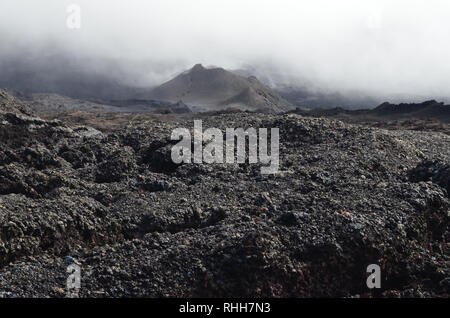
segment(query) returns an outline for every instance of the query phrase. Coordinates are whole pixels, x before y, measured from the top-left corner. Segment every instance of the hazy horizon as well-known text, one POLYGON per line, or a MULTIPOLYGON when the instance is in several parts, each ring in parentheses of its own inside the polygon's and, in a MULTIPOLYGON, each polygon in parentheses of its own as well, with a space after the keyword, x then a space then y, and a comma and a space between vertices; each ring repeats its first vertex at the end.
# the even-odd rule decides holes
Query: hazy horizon
POLYGON ((0 54, 0 83, 5 84, 21 77, 30 77, 38 82, 45 79, 57 86, 60 78, 74 77, 82 80, 87 76, 136 87, 151 87, 162 83, 174 75, 199 63, 208 66, 213 65, 233 70, 246 68, 275 85, 305 86, 319 91, 356 92, 385 99, 450 98, 450 66, 447 62, 450 46, 446 40, 450 30, 450 3, 438 0, 424 1, 291 1, 249 0, 243 1, 197 0, 186 3, 181 0, 158 1, 118 0, 41 1, 3 0, 0 5, 0 34, 2 38, 0 54), (67 27, 67 5, 77 3, 81 9, 81 28, 73 30, 67 27))

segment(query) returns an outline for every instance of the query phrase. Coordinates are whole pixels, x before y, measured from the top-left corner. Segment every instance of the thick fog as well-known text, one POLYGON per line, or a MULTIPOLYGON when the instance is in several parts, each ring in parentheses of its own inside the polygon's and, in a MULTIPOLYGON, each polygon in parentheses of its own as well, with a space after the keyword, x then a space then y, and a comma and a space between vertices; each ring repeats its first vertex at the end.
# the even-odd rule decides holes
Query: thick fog
POLYGON ((441 98, 450 96, 450 2, 443 0, 338 1, 334 0, 146 0, 27 0, 1 0, 0 8, 0 87, 21 81, 39 91, 39 83, 50 83, 57 87, 62 78, 83 79, 90 75, 97 82, 104 80, 131 86, 149 87, 159 84, 196 63, 219 66, 233 70, 248 69, 275 85, 308 86, 318 90, 363 93, 388 99, 399 97, 406 99, 428 97, 441 98), (81 24, 79 29, 69 29, 67 6, 74 3, 81 8, 81 24))

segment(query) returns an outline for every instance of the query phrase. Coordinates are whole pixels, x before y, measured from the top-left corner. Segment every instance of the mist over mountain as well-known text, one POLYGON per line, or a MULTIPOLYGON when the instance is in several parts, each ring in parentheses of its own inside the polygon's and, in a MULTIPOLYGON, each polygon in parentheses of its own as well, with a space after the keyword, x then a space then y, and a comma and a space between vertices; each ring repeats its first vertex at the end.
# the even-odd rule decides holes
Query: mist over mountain
POLYGON ((450 67, 447 62, 450 51, 447 39, 450 29, 447 1, 434 0, 429 6, 423 1, 358 1, 354 0, 334 1, 255 1, 214 1, 198 0, 187 6, 180 0, 158 1, 91 1, 83 0, 77 1, 81 9, 81 29, 71 30, 66 25, 68 14, 66 10, 71 1, 44 1, 5 0, 0 3, 0 86, 33 92, 69 94, 73 97, 97 97, 130 98, 136 88, 152 88, 173 78, 176 74, 197 64, 216 65, 227 70, 245 70, 266 85, 276 89, 289 87, 282 95, 299 105, 309 104, 315 107, 374 107, 384 100, 395 102, 417 102, 430 99, 446 101, 450 95, 450 67))
POLYGON ((170 64, 156 63, 149 61, 140 61, 93 56, 82 54, 77 54, 54 48, 43 54, 32 53, 25 55, 4 54, 0 59, 0 87, 20 91, 24 93, 55 93, 77 98, 124 99, 134 98, 138 94, 142 93, 159 84, 175 73, 176 66, 170 64))
MULTIPOLYGON (((26 55, 3 54, 0 59, 0 87, 21 92, 25 94, 45 93, 65 95, 74 98, 114 100, 126 100, 138 97, 177 101, 181 99, 191 103, 212 104, 223 102, 243 92, 249 85, 248 78, 257 76, 259 90, 273 89, 272 95, 276 95, 275 100, 283 100, 284 105, 287 101, 302 108, 318 107, 373 108, 385 99, 372 97, 362 94, 333 92, 320 88, 309 82, 290 81, 280 73, 272 72, 264 64, 258 67, 247 65, 240 69, 226 71, 218 66, 212 67, 208 66, 204 69, 212 69, 205 78, 194 76, 200 86, 207 84, 207 87, 196 87, 198 96, 186 92, 182 82, 186 83, 186 67, 181 63, 161 63, 148 60, 137 61, 76 54, 55 48, 44 54, 33 53, 26 55), (215 81, 210 81, 209 75, 215 77, 215 81), (176 75, 180 76, 174 82, 176 75), (152 93, 153 88, 158 88, 152 93)), ((246 102, 257 106, 258 102, 253 100, 258 96, 254 90, 247 90, 246 102)), ((236 106, 243 103, 237 101, 236 106)))

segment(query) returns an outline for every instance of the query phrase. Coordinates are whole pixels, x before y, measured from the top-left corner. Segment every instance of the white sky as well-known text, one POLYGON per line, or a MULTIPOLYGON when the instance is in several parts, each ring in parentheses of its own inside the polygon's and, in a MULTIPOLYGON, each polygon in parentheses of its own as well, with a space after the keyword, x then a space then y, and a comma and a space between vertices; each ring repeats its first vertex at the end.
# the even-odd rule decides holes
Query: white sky
POLYGON ((247 65, 252 65, 278 73, 287 81, 307 80, 319 86, 341 90, 355 89, 377 94, 403 94, 435 96, 450 96, 450 0, 392 0, 388 1, 342 0, 164 0, 0 0, 0 54, 17 50, 42 54, 61 48, 75 54, 117 58, 124 61, 148 59, 157 70, 146 70, 149 84, 159 81, 175 69, 163 70, 156 65, 174 65, 178 68, 189 67, 197 63, 235 69, 247 65), (80 30, 69 30, 66 26, 66 6, 72 3, 80 4, 82 11, 82 26, 80 30))

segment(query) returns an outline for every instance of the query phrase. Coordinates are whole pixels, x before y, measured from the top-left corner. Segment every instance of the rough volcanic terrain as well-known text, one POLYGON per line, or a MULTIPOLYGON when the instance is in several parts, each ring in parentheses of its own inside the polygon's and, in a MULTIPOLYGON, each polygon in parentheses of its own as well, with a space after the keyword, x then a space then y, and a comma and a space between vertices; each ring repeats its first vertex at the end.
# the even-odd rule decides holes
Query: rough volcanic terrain
POLYGON ((327 296, 346 297, 448 297, 450 289, 449 236, 448 222, 450 215, 450 136, 441 133, 399 130, 391 131, 348 124, 335 120, 288 115, 253 114, 241 112, 197 115, 205 127, 221 128, 276 127, 280 129, 280 170, 275 175, 261 175, 259 164, 173 164, 170 157, 172 128, 193 126, 192 115, 171 115, 170 120, 147 120, 115 130, 103 130, 35 117, 29 110, 7 94, 0 94, 0 297, 65 297, 67 259, 75 258, 81 265, 81 297, 133 297, 190 296, 313 297, 327 296), (369 290, 366 285, 368 264, 379 264, 382 272, 381 290, 369 290))
POLYGON ((36 114, 45 118, 58 116, 62 116, 79 112, 91 112, 99 115, 109 113, 119 114, 126 113, 134 114, 151 113, 158 113, 162 114, 169 113, 190 113, 189 107, 180 101, 175 103, 141 99, 127 99, 117 100, 95 99, 86 100, 84 99, 76 99, 56 94, 24 94, 20 92, 11 91, 36 114))

